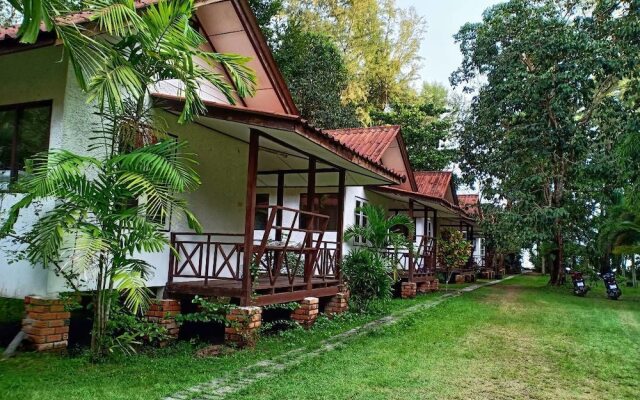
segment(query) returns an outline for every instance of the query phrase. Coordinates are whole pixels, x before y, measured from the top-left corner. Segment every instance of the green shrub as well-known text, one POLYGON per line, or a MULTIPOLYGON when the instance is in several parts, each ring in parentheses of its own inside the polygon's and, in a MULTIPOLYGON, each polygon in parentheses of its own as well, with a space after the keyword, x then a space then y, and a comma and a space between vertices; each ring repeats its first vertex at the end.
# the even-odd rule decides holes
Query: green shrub
POLYGON ((358 311, 366 311, 372 301, 377 300, 387 300, 391 298, 393 281, 384 261, 381 256, 377 253, 368 249, 353 249, 345 258, 342 264, 342 273, 351 293, 351 306, 358 311))
POLYGON ((23 299, 3 298, 0 297, 0 324, 19 322, 21 321, 24 313, 25 308, 23 299))

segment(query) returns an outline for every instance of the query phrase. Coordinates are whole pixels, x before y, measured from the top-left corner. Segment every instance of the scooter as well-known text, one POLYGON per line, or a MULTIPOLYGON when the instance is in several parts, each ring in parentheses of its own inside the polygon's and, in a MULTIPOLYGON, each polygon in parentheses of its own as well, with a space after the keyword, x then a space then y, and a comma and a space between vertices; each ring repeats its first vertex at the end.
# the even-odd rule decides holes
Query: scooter
POLYGON ((574 295, 578 296, 583 297, 587 294, 590 289, 590 287, 586 285, 583 276, 581 272, 577 271, 570 271, 572 270, 566 266, 565 270, 567 274, 571 274, 572 281, 573 285, 573 291, 574 295))
POLYGON ((618 285, 616 281, 615 274, 613 271, 609 271, 601 275, 601 277, 604 281, 607 294, 608 298, 613 300, 617 300, 622 294, 622 292, 618 285))

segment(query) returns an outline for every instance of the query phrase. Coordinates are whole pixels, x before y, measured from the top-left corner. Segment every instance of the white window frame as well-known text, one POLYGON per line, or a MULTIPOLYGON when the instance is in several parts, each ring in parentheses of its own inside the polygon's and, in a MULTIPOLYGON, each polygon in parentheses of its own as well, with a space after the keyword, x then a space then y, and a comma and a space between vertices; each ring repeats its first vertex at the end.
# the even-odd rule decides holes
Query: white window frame
MULTIPOLYGON (((356 200, 354 212, 354 223, 356 226, 365 227, 368 221, 366 215, 359 209, 363 206, 369 202, 364 199, 357 197, 356 200)), ((353 244, 357 246, 361 246, 366 244, 366 240, 360 236, 355 236, 353 239, 353 244)))

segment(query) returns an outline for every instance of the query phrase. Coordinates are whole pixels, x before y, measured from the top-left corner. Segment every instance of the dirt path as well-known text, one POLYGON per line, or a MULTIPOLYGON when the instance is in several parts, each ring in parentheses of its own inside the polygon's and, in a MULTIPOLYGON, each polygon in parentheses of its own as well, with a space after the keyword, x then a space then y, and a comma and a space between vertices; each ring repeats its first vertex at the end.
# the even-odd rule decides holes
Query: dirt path
POLYGON ((421 311, 435 307, 449 299, 461 296, 465 293, 474 291, 483 287, 494 285, 511 278, 512 276, 503 279, 481 284, 472 285, 462 289, 444 294, 436 299, 407 308, 382 318, 352 329, 322 341, 320 347, 314 350, 303 347, 289 351, 271 359, 267 359, 246 367, 230 375, 224 376, 192 387, 165 398, 165 400, 180 400, 193 399, 214 400, 223 399, 227 396, 235 393, 260 380, 271 377, 286 369, 294 367, 310 359, 332 351, 342 346, 351 339, 373 331, 382 327, 393 325, 403 318, 421 311))

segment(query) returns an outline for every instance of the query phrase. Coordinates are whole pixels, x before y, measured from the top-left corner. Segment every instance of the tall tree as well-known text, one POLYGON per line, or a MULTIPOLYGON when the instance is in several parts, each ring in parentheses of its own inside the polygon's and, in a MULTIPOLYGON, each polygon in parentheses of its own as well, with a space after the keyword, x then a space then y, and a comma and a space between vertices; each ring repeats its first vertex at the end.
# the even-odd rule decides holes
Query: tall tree
POLYGON ((275 58, 286 81, 296 104, 301 114, 313 124, 319 127, 328 129, 335 128, 360 126, 354 106, 349 104, 343 104, 342 94, 348 86, 349 79, 342 55, 330 38, 323 34, 303 31, 294 25, 289 25, 285 32, 280 39, 279 44, 275 53, 275 58))
POLYGON ((355 103, 358 107, 359 118, 365 123, 370 123, 369 112, 373 109, 381 110, 388 105, 391 99, 409 89, 410 85, 417 77, 420 60, 418 53, 425 29, 425 21, 413 8, 405 9, 398 7, 394 0, 356 0, 345 2, 339 2, 331 0, 288 0, 284 6, 289 19, 296 22, 304 30, 324 33, 333 39, 344 56, 350 81, 342 98, 348 103, 355 103))
POLYGON ((381 111, 372 111, 371 115, 373 124, 386 124, 402 126, 402 133, 408 152, 411 165, 415 170, 441 170, 449 167, 456 157, 456 151, 450 147, 449 141, 454 120, 454 111, 449 104, 447 91, 442 85, 425 83, 421 93, 417 96, 404 96, 400 99, 391 102, 390 106, 381 111))
POLYGON ((620 133, 619 125, 604 122, 622 118, 626 112, 615 93, 622 78, 635 75, 640 61, 640 22, 637 1, 513 0, 486 10, 482 22, 464 25, 456 36, 463 54, 462 66, 451 76, 452 83, 476 94, 458 136, 463 158, 461 165, 464 172, 480 180, 488 198, 509 203, 519 222, 532 228, 529 242, 546 241, 553 243, 553 265, 550 282, 556 285, 563 263, 565 237, 575 237, 595 206, 592 192, 600 189, 597 181, 587 182, 588 171, 598 160, 592 159, 594 148, 604 148, 607 141, 616 141, 620 133), (477 87, 471 86, 478 81, 484 82, 477 87))

